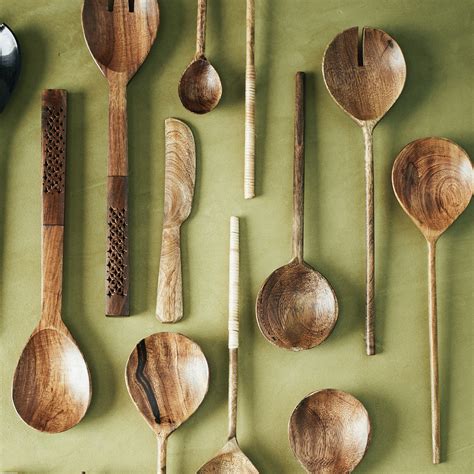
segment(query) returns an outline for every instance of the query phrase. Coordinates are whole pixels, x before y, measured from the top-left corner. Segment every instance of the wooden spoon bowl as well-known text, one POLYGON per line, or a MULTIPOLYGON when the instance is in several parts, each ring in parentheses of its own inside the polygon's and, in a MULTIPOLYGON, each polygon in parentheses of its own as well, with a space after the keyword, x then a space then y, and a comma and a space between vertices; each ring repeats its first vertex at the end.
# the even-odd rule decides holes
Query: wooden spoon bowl
POLYGON ((289 423, 289 441, 294 454, 303 467, 310 473, 331 473, 336 474, 352 472, 361 461, 368 447, 370 440, 371 428, 368 413, 362 404, 350 394, 339 390, 328 389, 312 393, 301 401, 292 413, 289 423))

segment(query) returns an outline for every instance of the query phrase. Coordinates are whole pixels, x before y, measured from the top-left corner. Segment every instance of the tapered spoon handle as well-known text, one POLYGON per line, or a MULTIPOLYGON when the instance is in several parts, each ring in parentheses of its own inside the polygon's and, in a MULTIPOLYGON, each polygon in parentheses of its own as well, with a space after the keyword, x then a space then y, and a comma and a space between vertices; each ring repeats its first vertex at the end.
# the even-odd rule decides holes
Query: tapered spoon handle
POLYGON ((166 467, 167 447, 167 438, 163 437, 157 437, 157 474, 166 474, 166 467))
POLYGON ((197 25, 196 51, 196 58, 200 57, 205 56, 206 28, 207 16, 207 0, 198 0, 197 25))

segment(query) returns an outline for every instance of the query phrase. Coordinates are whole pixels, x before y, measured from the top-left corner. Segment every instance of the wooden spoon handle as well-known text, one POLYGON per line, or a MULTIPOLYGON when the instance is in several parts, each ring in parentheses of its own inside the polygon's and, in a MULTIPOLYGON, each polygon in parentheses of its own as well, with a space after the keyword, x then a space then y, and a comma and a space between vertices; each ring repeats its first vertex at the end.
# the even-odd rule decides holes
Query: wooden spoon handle
POLYGON ((440 464, 440 414, 439 391, 438 349, 437 311, 436 269, 436 244, 433 240, 428 243, 429 261, 429 332, 430 354, 431 397, 432 431, 432 448, 433 464, 440 464))
POLYGON ((244 195, 245 199, 252 199, 255 195, 255 117, 256 113, 255 104, 256 77, 255 68, 255 55, 254 51, 255 41, 255 0, 247 0, 246 37, 246 75, 245 98, 245 148, 244 195))
POLYGON ((206 28, 207 14, 207 0, 198 0, 197 25, 196 53, 195 58, 205 57, 206 28))
POLYGON ((165 437, 157 437, 157 474, 166 474, 166 465, 167 445, 167 438, 165 437))
POLYGON ((42 94, 42 164, 43 178, 42 201, 42 324, 56 326, 60 323, 61 315, 63 261, 64 215, 66 164, 67 103, 67 92, 63 90, 45 90, 42 94))
POLYGON ((305 102, 305 74, 299 71, 296 75, 295 121, 294 128, 294 165, 293 188, 293 235, 292 239, 293 251, 293 259, 297 259, 299 263, 303 261, 304 227, 304 154, 305 102))
POLYGON ((229 268, 229 315, 228 326, 229 338, 228 342, 229 352, 229 408, 229 424, 228 439, 233 439, 236 435, 237 409, 238 381, 238 357, 239 335, 239 218, 232 216, 230 222, 230 245, 229 268))

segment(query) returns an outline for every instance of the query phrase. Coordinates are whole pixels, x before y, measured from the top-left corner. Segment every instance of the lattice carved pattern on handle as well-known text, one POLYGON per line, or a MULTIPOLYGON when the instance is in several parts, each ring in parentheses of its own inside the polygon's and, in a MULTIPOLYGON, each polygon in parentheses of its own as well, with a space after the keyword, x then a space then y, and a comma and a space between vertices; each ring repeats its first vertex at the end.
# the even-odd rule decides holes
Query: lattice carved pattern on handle
POLYGON ((127 234, 126 230, 127 224, 127 209, 123 208, 119 208, 109 207, 108 212, 108 230, 107 253, 107 296, 117 295, 126 296, 127 260, 127 234))
POLYGON ((46 106, 47 117, 46 126, 43 128, 46 157, 45 158, 43 173, 43 193, 60 193, 64 192, 65 186, 65 112, 64 107, 55 108, 57 107, 46 106))

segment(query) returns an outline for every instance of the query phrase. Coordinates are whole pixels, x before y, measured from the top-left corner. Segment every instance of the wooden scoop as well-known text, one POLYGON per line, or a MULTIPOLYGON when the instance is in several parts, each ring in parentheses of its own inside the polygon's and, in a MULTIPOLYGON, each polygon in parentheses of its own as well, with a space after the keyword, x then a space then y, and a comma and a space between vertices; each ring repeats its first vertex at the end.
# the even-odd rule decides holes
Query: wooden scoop
POLYGON ((108 170, 107 226, 106 280, 106 308, 105 312, 107 316, 129 316, 129 255, 128 232, 128 153, 126 89, 128 83, 145 60, 155 40, 159 24, 159 12, 157 0, 114 0, 84 0, 82 19, 84 34, 89 50, 99 68, 109 83, 109 147, 108 170))
POLYGON ((198 474, 216 473, 229 474, 258 474, 257 470, 239 447, 236 435, 237 413, 238 377, 239 313, 239 221, 237 217, 231 217, 230 226, 230 248, 229 271, 229 319, 228 323, 229 337, 228 345, 229 349, 229 431, 227 441, 223 448, 209 461, 198 470, 198 474))
POLYGON ((166 149, 164 215, 160 264, 158 283, 156 315, 159 320, 165 323, 175 323, 183 318, 182 284, 180 240, 180 229, 182 224, 190 215, 194 191, 196 168, 196 157, 194 137, 189 127, 185 123, 169 117, 165 122, 166 149))
POLYGON ((366 293, 366 350, 368 355, 375 355, 375 279, 374 275, 375 263, 374 238, 374 189, 372 139, 373 129, 395 102, 403 89, 406 76, 406 66, 402 52, 395 40, 382 30, 365 27, 362 31, 362 37, 359 43, 358 27, 353 27, 338 34, 325 51, 323 61, 323 74, 327 89, 336 102, 362 129, 365 143, 366 207, 366 236, 367 258, 366 293))
POLYGON ((180 99, 184 107, 190 111, 199 114, 204 114, 209 112, 217 106, 222 96, 222 86, 220 78, 217 72, 207 59, 205 55, 206 26, 207 12, 207 0, 198 0, 197 31, 196 52, 193 60, 186 69, 181 78, 179 83, 178 90, 180 99))
POLYGON ((403 149, 395 160, 392 171, 392 183, 395 194, 402 207, 426 238, 428 244, 429 264, 429 322, 432 430, 433 463, 438 464, 440 460, 440 420, 438 358, 437 323, 436 280, 436 262, 435 257, 436 243, 441 234, 454 222, 469 204, 472 194, 473 172, 470 160, 466 152, 454 142, 443 138, 432 137, 413 141, 403 149))
POLYGON ((290 263, 275 270, 264 283, 259 292, 256 305, 257 322, 262 333, 272 344, 295 351, 311 348, 322 343, 331 333, 336 323, 338 315, 338 305, 334 291, 326 279, 303 260, 304 215, 304 73, 300 72, 296 76, 295 152, 294 163, 293 218, 293 257, 290 263))
POLYGON ((66 431, 80 422, 87 410, 91 397, 91 385, 89 372, 83 356, 69 331, 61 319, 64 222, 64 207, 66 164, 66 125, 67 93, 63 90, 45 90, 42 96, 42 155, 43 159, 42 226, 42 308, 40 321, 30 337, 21 355, 14 374, 12 396, 17 413, 30 426, 40 431, 54 433, 66 431))
POLYGON ((140 341, 129 357, 126 369, 126 382, 129 393, 136 406, 157 436, 158 448, 158 473, 166 473, 166 448, 168 436, 174 431, 196 411, 207 393, 209 380, 209 371, 206 359, 199 346, 188 338, 180 334, 163 332, 154 334, 140 341))
POLYGON ((330 389, 326 389, 321 391, 312 393, 302 400, 292 413, 289 423, 289 439, 291 447, 295 456, 308 473, 342 474, 352 472, 361 461, 370 443, 371 428, 368 414, 361 402, 346 392, 330 389))

